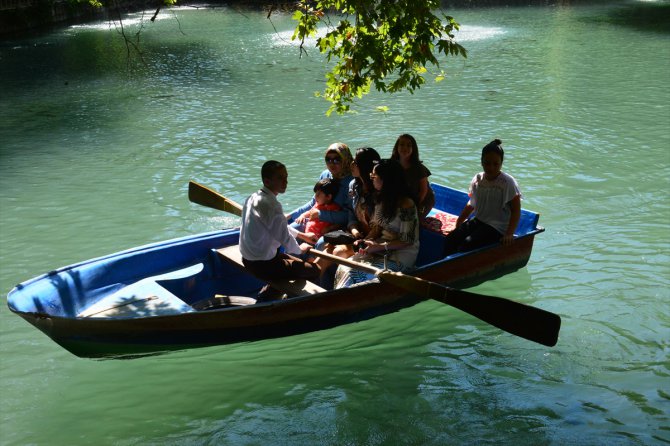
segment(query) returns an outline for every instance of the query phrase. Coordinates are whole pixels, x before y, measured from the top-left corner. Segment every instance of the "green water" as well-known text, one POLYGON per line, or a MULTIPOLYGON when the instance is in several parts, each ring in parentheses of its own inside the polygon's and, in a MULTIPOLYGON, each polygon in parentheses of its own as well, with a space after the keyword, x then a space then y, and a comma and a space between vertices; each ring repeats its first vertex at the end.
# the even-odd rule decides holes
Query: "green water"
POLYGON ((670 257, 670 89, 670 31, 623 25, 620 18, 632 16, 627 4, 583 7, 492 8, 450 11, 464 26, 458 37, 469 50, 469 59, 447 62, 448 79, 411 95, 372 95, 360 102, 357 115, 324 117, 327 104, 312 94, 323 87, 323 61, 314 50, 302 60, 290 39, 290 18, 222 9, 180 9, 165 13, 142 33, 146 65, 129 68, 118 32, 106 24, 68 28, 38 38, 0 43, 0 289, 7 293, 16 283, 64 265, 146 243, 238 224, 234 218, 188 203, 187 182, 192 178, 240 201, 257 187, 259 164, 271 156, 287 163, 290 187, 281 199, 287 209, 305 202, 322 167, 322 153, 331 142, 344 141, 352 147, 371 145, 387 156, 399 132, 413 133, 434 181, 464 189, 478 168, 478 150, 496 136, 506 143, 505 170, 517 177, 525 196, 524 206, 540 213, 546 232, 538 236, 528 268, 473 289, 544 308, 563 316, 559 345, 549 349, 507 334, 442 304, 431 302, 366 322, 278 340, 192 350, 129 361, 94 361, 75 358, 2 306, 0 310, 0 445, 445 445, 476 444, 553 445, 661 445, 670 443, 670 257))

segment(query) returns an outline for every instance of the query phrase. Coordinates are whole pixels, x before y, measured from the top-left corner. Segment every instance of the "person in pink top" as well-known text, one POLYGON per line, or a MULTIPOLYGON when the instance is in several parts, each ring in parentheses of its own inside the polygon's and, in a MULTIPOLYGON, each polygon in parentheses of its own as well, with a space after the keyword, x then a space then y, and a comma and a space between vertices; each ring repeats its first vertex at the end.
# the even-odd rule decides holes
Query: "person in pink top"
MULTIPOLYGON (((340 185, 338 181, 329 178, 325 178, 318 181, 314 187, 314 196, 315 204, 313 208, 319 211, 337 211, 341 210, 341 206, 333 201, 339 190, 340 185)), ((296 238, 300 239, 311 244, 315 244, 318 240, 324 234, 338 228, 339 225, 320 220, 317 213, 311 213, 316 216, 308 220, 305 226, 305 231, 296 233, 296 238)))

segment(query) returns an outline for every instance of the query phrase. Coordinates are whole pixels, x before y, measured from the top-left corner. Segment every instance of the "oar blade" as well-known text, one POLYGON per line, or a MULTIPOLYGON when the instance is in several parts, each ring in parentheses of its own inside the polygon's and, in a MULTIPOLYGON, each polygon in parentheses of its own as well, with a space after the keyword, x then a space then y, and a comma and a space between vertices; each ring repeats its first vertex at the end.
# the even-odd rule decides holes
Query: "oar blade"
POLYGON ((561 319, 558 315, 542 309, 498 297, 464 292, 459 290, 448 291, 448 295, 435 299, 455 307, 511 334, 551 347, 555 346, 557 342, 561 325, 561 319))
POLYGON ((495 296, 490 296, 459 290, 400 273, 383 271, 377 274, 380 279, 417 295, 437 300, 454 307, 511 334, 551 347, 557 344, 561 323, 560 316, 545 310, 495 296))
POLYGON ((188 197, 191 202, 215 209, 241 216, 242 212, 242 207, 237 203, 229 199, 215 191, 190 180, 189 185, 188 197))

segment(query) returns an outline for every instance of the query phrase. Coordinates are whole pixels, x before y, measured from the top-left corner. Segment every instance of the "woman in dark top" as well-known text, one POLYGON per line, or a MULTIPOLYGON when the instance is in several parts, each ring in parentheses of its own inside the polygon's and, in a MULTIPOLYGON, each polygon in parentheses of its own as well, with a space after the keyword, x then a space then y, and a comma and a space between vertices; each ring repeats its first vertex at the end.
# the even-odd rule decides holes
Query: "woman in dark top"
POLYGON ((428 178, 431 174, 429 170, 420 159, 418 146, 414 137, 408 134, 403 134, 398 137, 392 152, 391 158, 399 161, 403 168, 405 173, 405 177, 410 193, 416 204, 419 216, 419 221, 422 223, 435 204, 435 198, 434 193, 429 185, 428 178))

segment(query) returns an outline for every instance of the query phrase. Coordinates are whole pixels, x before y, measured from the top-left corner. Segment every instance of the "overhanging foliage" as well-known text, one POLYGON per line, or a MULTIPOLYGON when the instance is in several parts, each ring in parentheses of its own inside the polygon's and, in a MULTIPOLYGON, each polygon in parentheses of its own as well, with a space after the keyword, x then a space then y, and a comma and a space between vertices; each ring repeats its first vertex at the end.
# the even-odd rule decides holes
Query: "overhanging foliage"
MULTIPOLYGON (((439 9, 439 1, 431 0, 320 0, 301 3, 292 17, 298 22, 292 39, 300 40, 301 52, 305 51, 306 39, 317 36, 318 29, 325 26, 327 33, 316 39, 316 46, 334 65, 326 75, 326 86, 323 92, 316 93, 332 103, 327 114, 348 112, 354 100, 368 93, 373 86, 378 91, 391 93, 406 90, 412 93, 426 82, 427 64, 439 69, 439 54, 468 57, 465 48, 455 41, 453 32, 460 27, 453 17, 441 13, 441 18, 433 13, 439 9)), ((444 70, 439 70, 435 75, 435 81, 441 81, 444 77, 444 70)))

